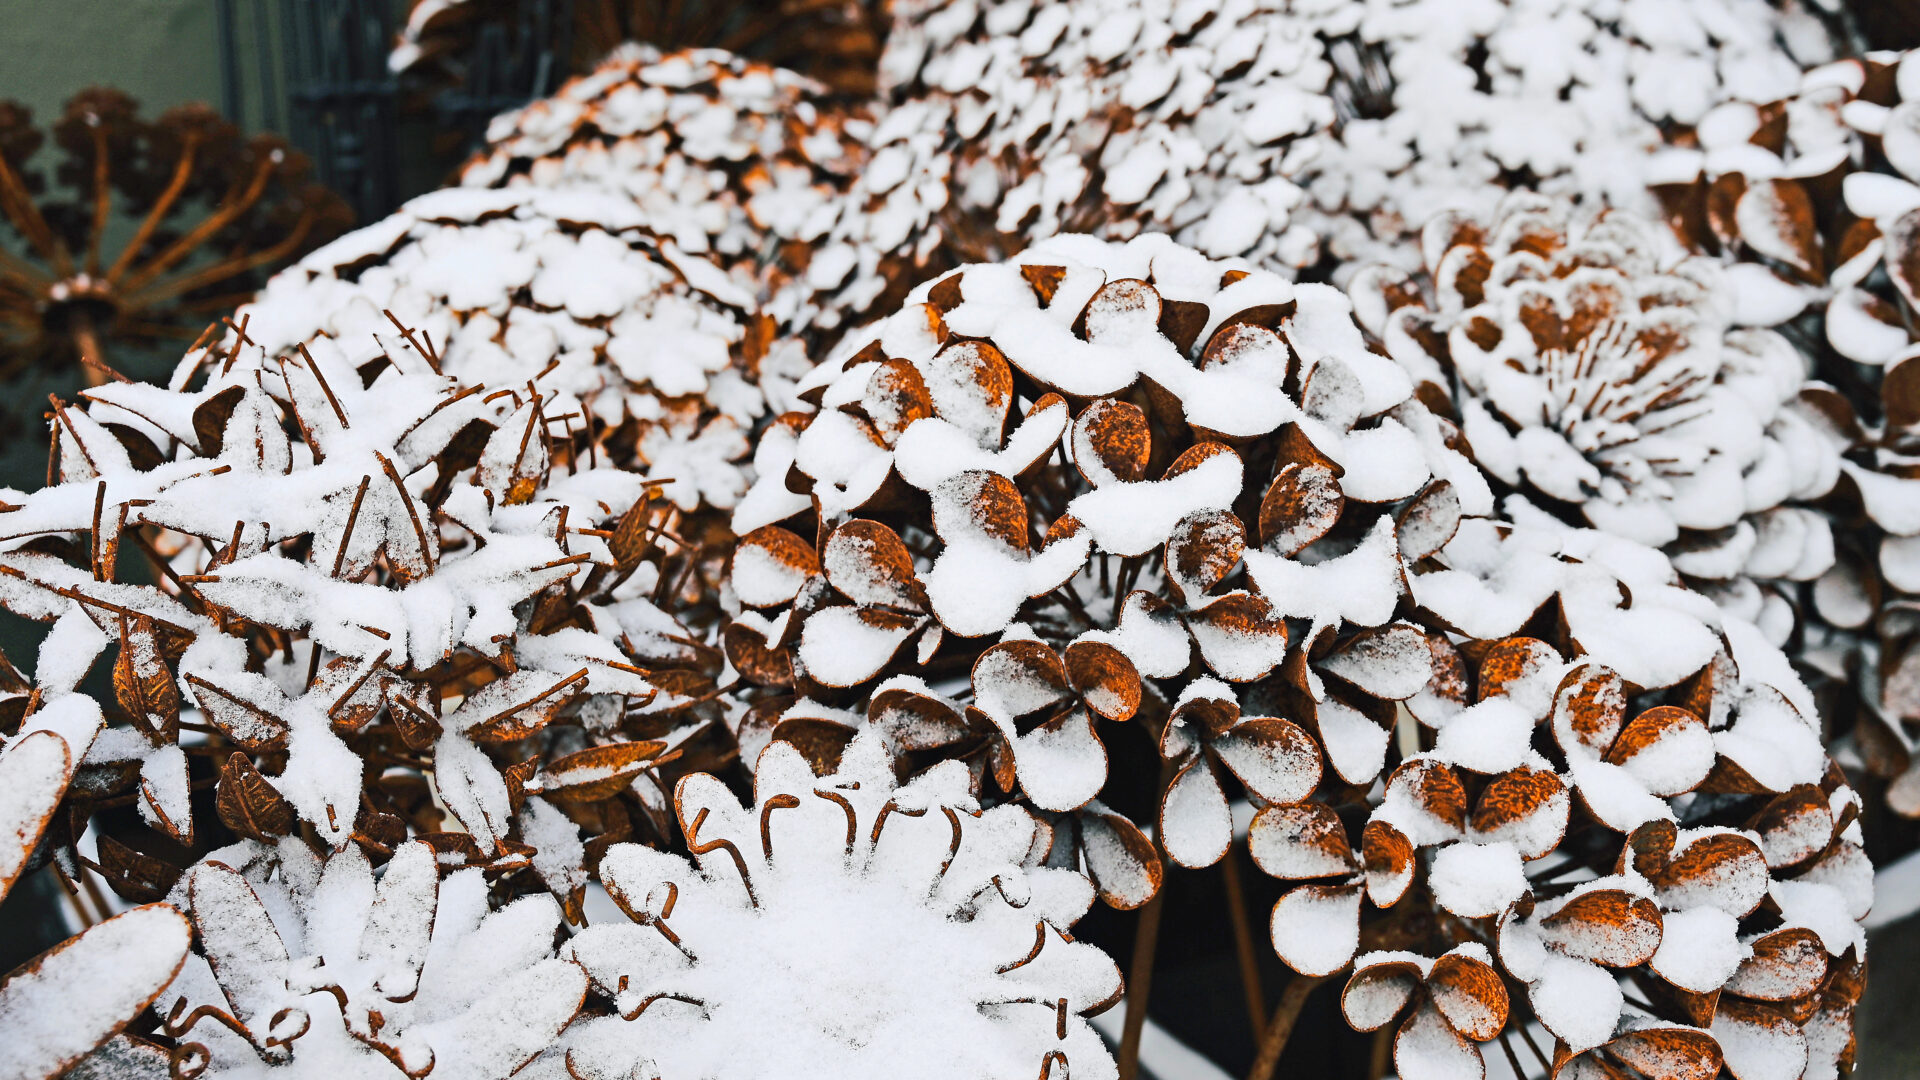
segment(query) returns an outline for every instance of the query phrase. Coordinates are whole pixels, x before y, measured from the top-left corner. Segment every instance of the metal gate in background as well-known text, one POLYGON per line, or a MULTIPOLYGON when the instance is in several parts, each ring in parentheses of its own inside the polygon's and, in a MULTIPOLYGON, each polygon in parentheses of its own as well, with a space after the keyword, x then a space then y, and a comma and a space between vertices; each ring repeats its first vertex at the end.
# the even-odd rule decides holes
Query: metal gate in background
POLYGON ((551 92, 565 76, 573 17, 572 0, 456 0, 454 2, 509 6, 513 17, 479 20, 472 47, 461 55, 454 84, 436 83, 424 74, 394 75, 387 60, 412 3, 404 0, 215 0, 224 112, 244 129, 277 131, 315 161, 319 179, 347 200, 361 223, 379 219, 409 197, 439 185, 449 171, 480 145, 490 117, 551 92))

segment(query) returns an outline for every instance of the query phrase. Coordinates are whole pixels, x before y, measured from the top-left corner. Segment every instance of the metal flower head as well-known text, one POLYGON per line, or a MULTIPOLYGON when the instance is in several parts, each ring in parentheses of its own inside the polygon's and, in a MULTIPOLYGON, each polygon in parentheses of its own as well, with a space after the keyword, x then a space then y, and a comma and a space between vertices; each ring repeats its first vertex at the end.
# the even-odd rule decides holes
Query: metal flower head
POLYGON ((470 385, 486 384, 524 395, 531 385, 560 431, 587 439, 614 464, 644 464, 671 482, 665 495, 682 510, 732 506, 747 484, 739 461, 748 453, 747 432, 769 409, 786 407, 785 387, 805 364, 797 343, 774 343, 771 323, 759 317, 754 286, 650 230, 648 215, 624 195, 593 185, 450 188, 419 197, 388 218, 329 245, 273 279, 240 315, 253 339, 275 354, 330 336, 356 366, 414 341, 440 371, 470 385))
MULTIPOLYGON (((1717 267, 1705 258, 1664 260, 1653 225, 1622 212, 1580 213, 1564 202, 1515 194, 1488 220, 1447 214, 1430 222, 1423 239, 1435 300, 1428 311, 1407 279, 1385 267, 1363 272, 1355 281, 1356 305, 1391 350, 1438 396, 1451 396, 1476 461, 1497 479, 1585 524, 1646 544, 1665 547, 1682 573, 1713 588, 1748 618, 1761 619, 1766 601, 1758 583, 1811 581, 1832 566, 1833 544, 1827 518, 1804 505, 1830 490, 1841 471, 1838 448, 1809 393, 1803 361, 1784 338, 1771 331, 1730 326, 1732 297, 1717 267)), ((1764 619, 1784 641, 1784 630, 1778 609, 1764 619)))
POLYGON ((638 1076, 762 1080, 773 1077, 932 1075, 973 1078, 1019 1075, 1112 1077, 1113 1061, 1084 1016, 1108 1008, 1120 995, 1119 971, 1101 951, 1066 934, 1092 901, 1094 889, 1080 873, 1037 865, 1049 844, 1048 827, 1023 809, 1007 805, 983 812, 969 794, 966 769, 949 762, 898 788, 878 734, 855 738, 833 774, 818 778, 798 750, 776 741, 760 757, 753 803, 743 807, 719 779, 700 773, 682 779, 674 800, 685 840, 698 862, 631 844, 613 847, 601 863, 601 878, 632 924, 597 924, 574 937, 564 949, 612 1000, 616 1014, 580 1021, 556 1051, 571 1076, 600 1080, 638 1076))
POLYGON ((228 831, 263 842, 297 832, 334 848, 352 841, 381 858, 412 836, 427 836, 447 859, 555 893, 577 918, 586 857, 577 829, 558 806, 600 801, 678 754, 705 722, 698 700, 721 664, 662 609, 692 558, 657 533, 658 509, 643 476, 591 465, 596 448, 550 430, 539 394, 460 385, 410 346, 357 366, 329 340, 271 357, 237 330, 232 349, 195 349, 172 389, 132 382, 89 389, 83 404, 58 406, 52 487, 9 495, 1 515, 0 600, 14 613, 54 624, 12 723, 57 731, 68 748, 41 827, 65 874, 99 873, 126 899, 160 899, 199 850, 228 831), (81 679, 113 647, 111 693, 81 692, 81 679), (134 559, 145 561, 151 583, 128 579, 134 559))
POLYGON ((724 631, 730 660, 755 689, 737 726, 743 745, 772 736, 835 752, 862 722, 887 729, 916 769, 947 756, 968 762, 983 799, 1001 792, 1076 824, 1059 857, 1084 861, 1110 904, 1139 906, 1160 876, 1152 845, 1097 800, 1108 779, 1107 741, 1142 737, 1121 726, 1136 714, 1179 778, 1164 811, 1168 853, 1183 864, 1212 865, 1226 848, 1225 801, 1242 788, 1268 800, 1299 799, 1318 783, 1324 753, 1300 722, 1320 722, 1337 769, 1365 785, 1383 766, 1392 704, 1426 684, 1427 651, 1409 627, 1392 628, 1403 594, 1403 558, 1424 558, 1446 543, 1466 516, 1491 512, 1491 496, 1449 427, 1414 400, 1412 380, 1392 361, 1366 349, 1343 296, 1331 287, 1293 284, 1152 236, 1121 244, 1074 236, 1043 242, 1012 263, 969 266, 917 289, 901 312, 849 341, 801 385, 819 412, 782 417, 756 454, 761 478, 736 510, 731 585, 745 609, 724 631), (964 667, 969 687, 944 681, 964 667))
POLYGON ((870 125, 863 114, 829 102, 823 87, 790 71, 755 63, 716 48, 663 52, 648 45, 626 45, 549 97, 495 118, 488 128, 487 145, 461 172, 461 187, 554 187, 585 185, 619 195, 642 210, 649 231, 691 253, 713 255, 725 268, 750 270, 778 291, 786 276, 804 268, 838 213, 835 203, 862 166, 861 137, 870 125))
POLYGON ((532 895, 495 908, 480 870, 459 870, 442 882, 434 848, 420 839, 400 844, 377 876, 365 855, 354 845, 322 857, 291 836, 269 846, 251 840, 215 852, 191 870, 175 891, 175 899, 192 917, 199 947, 164 998, 164 1033, 178 1042, 171 1058, 175 1077, 434 1076, 504 1080, 554 1041, 578 1011, 588 987, 580 967, 553 957, 553 939, 562 918, 553 899, 532 895))
POLYGON ((271 135, 246 137, 206 105, 177 106, 154 120, 142 118, 133 99, 118 90, 95 87, 72 98, 50 130, 59 157, 49 167, 37 154, 47 139, 22 104, 0 102, 0 216, 19 242, 19 252, 0 261, 0 376, 13 377, 27 364, 85 365, 88 383, 106 382, 123 351, 174 351, 216 312, 228 309, 273 271, 344 231, 352 218, 343 201, 311 178, 311 162, 271 135), (128 215, 136 222, 122 244, 118 227, 128 215))
POLYGON ((513 35, 571 43, 570 54, 557 58, 570 71, 586 71, 624 43, 642 42, 667 48, 726 48, 758 61, 797 70, 845 95, 870 95, 875 83, 874 70, 885 31, 885 7, 874 0, 829 0, 822 2, 680 4, 655 0, 591 0, 558 8, 513 0, 414 0, 389 59, 390 69, 451 83, 486 74, 491 42, 504 40, 525 48, 513 35))
POLYGON ((1165 232, 1214 257, 1243 256, 1283 268, 1310 265, 1319 256, 1316 236, 1293 219, 1307 195, 1293 180, 1326 137, 1335 109, 1324 92, 1331 72, 1319 33, 1345 33, 1360 16, 1360 5, 1273 5, 1240 0, 1210 9, 1158 0, 1144 4, 1083 0, 1045 5, 917 0, 897 5, 880 72, 890 107, 873 130, 870 164, 849 193, 849 207, 809 274, 822 290, 822 323, 842 324, 878 301, 888 307, 916 280, 962 261, 1001 259, 1039 239, 1079 231, 1123 241, 1144 231, 1165 232))
POLYGON ((1390 262, 1412 271, 1418 255, 1411 242, 1430 218, 1449 209, 1487 213, 1508 190, 1531 190, 1650 213, 1655 206, 1644 185, 1669 164, 1654 155, 1670 133, 1688 131, 1722 103, 1771 101, 1793 90, 1804 67, 1832 58, 1841 38, 1822 23, 1819 5, 1731 0, 1676 6, 1645 0, 1619 4, 1584 0, 1551 7, 1501 0, 1464 9, 1445 0, 1416 0, 1387 6, 1371 4, 1326 46, 1335 74, 1328 92, 1340 108, 1334 134, 1301 170, 1316 213, 1303 215, 1341 263, 1390 262))

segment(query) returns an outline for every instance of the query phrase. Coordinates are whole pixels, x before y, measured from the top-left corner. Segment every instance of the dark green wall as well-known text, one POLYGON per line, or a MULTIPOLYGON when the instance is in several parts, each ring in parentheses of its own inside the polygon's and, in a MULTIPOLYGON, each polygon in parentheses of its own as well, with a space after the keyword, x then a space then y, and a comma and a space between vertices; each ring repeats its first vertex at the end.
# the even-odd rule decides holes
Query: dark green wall
POLYGON ((214 0, 0 0, 0 96, 28 103, 42 123, 54 117, 67 97, 88 86, 106 82, 134 94, 148 112, 156 113, 169 106, 197 100, 219 105, 221 92, 214 0))

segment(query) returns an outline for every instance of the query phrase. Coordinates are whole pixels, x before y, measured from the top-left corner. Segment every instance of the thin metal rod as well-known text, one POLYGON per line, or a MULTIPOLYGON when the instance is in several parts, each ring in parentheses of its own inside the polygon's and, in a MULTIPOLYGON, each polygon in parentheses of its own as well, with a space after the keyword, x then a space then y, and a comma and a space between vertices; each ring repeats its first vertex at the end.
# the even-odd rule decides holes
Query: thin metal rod
POLYGON ((1160 921, 1163 910, 1166 885, 1164 878, 1161 888, 1140 912, 1137 921, 1130 972, 1126 988, 1126 1009, 1119 1058, 1119 1080, 1137 1080, 1140 1044, 1145 1022, 1160 921))
POLYGON ((1266 1012, 1257 955, 1239 866, 1240 851, 1231 845, 1221 863, 1227 904, 1237 953, 1243 990, 1249 1018, 1250 1031, 1257 1044, 1261 1035, 1266 1012))
POLYGON ((1325 981, 1325 977, 1308 977, 1296 975, 1288 983, 1283 991, 1263 1034, 1258 1056, 1248 1074, 1248 1080, 1271 1080, 1275 1070, 1299 1017, 1300 1012, 1312 990, 1325 981))

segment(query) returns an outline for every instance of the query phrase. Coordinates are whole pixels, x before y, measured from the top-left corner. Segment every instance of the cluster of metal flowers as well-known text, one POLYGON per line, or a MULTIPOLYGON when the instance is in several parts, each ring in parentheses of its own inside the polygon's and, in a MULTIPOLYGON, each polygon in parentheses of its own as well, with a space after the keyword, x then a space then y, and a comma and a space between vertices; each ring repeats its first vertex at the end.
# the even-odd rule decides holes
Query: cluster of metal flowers
MULTIPOLYGON (((0 491, 0 606, 53 625, 30 678, 0 666, 1 885, 37 868, 136 904, 0 986, 0 1019, 33 1033, 0 1054, 18 1075, 357 1075, 754 1080, 775 1075, 1132 1076, 1085 1021, 1121 998, 1114 963, 1068 932, 1097 899, 1151 934, 1167 877, 1246 855, 1281 888, 1266 937, 1304 992, 1336 977, 1349 1026, 1387 1033, 1403 1080, 1480 1076, 1495 1051, 1520 1075, 1667 1080, 1823 1080, 1850 1070, 1872 886, 1860 797, 1828 752, 1888 777, 1895 809, 1918 807, 1906 720, 1920 721, 1913 537, 1920 370, 1910 359, 1920 214, 1913 62, 1879 55, 1802 72, 1825 29, 1777 5, 1589 5, 1554 16, 1495 2, 1449 17, 1445 5, 953 3, 902 6, 869 104, 725 53, 622 47, 555 97, 501 117, 460 182, 311 254, 189 354, 167 386, 116 382, 55 407, 47 487, 0 491), (122 970, 100 960, 135 936, 148 942, 122 970)), ((418 5, 422 28, 468 5, 418 5)))
POLYGON ((1872 885, 1852 790, 1824 753, 1813 698, 1762 628, 1697 591, 1656 547, 1496 498, 1452 383, 1369 343, 1347 295, 1148 236, 1124 243, 1069 236, 937 278, 794 385, 795 408, 767 425, 728 528, 688 537, 659 480, 613 465, 605 429, 575 424, 537 384, 466 382, 404 322, 372 358, 322 335, 269 351, 243 322, 188 356, 169 386, 110 384, 57 411, 52 487, 6 494, 0 603, 54 624, 0 765, 35 772, 15 859, 188 912, 198 944, 156 964, 167 991, 120 979, 113 1001, 160 1004, 162 1028, 130 1037, 118 1016, 76 1052, 160 1061, 178 1076, 263 1074, 286 1067, 486 1074, 754 1076, 809 1039, 828 1069, 911 1045, 964 1047, 986 1076, 1018 1063, 1102 1074, 1114 1063, 1082 1020, 1119 996, 1112 962, 1061 936, 1091 902, 1145 909, 1172 869, 1214 866, 1237 844, 1286 888, 1270 919, 1271 947, 1306 980, 1353 971, 1342 1003, 1356 1028, 1398 1027, 1399 1071, 1417 1080, 1477 1063, 1482 1043, 1549 1032, 1560 1068, 1663 1067, 1652 1074, 1829 1075, 1848 1062, 1872 885), (912 995, 877 974, 903 954, 962 977, 912 995), (588 929, 590 897, 609 899, 635 926, 588 929), (115 648, 111 693, 82 686, 88 667, 115 648), (1132 739, 1162 766, 1116 770, 1132 739), (755 786, 750 812, 724 790, 726 777, 755 786), (763 963, 830 989, 803 996, 763 963))
POLYGON ((1141 908, 1169 870, 1215 865, 1244 834, 1254 863, 1289 886, 1270 918, 1273 949, 1305 979, 1352 971, 1345 1007, 1354 1026, 1371 1031, 1401 1018, 1397 1067, 1411 1079, 1473 1073, 1483 1043, 1542 1027, 1558 1042, 1550 1065, 1604 1075, 1629 1065, 1651 1076, 1828 1076, 1848 1062, 1872 887, 1853 790, 1824 753, 1814 698, 1764 630, 1694 589, 1665 553, 1627 536, 1568 526, 1522 504, 1497 518, 1491 480, 1471 461, 1445 389, 1369 347, 1344 295, 1147 237, 1125 244, 1062 236, 1005 263, 964 267, 914 290, 900 313, 851 338, 800 387, 817 412, 780 417, 760 443, 761 479, 736 510, 730 588, 744 608, 723 631, 729 661, 754 688, 733 723, 743 751, 784 742, 827 771, 853 741, 881 733, 903 772, 962 761, 980 800, 1024 806, 1054 826, 1049 863, 1084 870, 1108 905, 1141 908), (1165 764, 1162 780, 1113 768, 1126 741, 1148 741, 1165 764))
POLYGON ((1836 524, 1834 564, 1797 603, 1806 638, 1800 654, 1831 681, 1836 723, 1865 767, 1887 783, 1887 804, 1903 815, 1920 815, 1920 774, 1911 769, 1914 727, 1920 724, 1920 625, 1914 618, 1920 586, 1915 560, 1920 484, 1916 484, 1920 340, 1912 332, 1920 254, 1920 143, 1920 61, 1909 54, 1876 53, 1815 68, 1788 94, 1762 104, 1725 106, 1705 116, 1685 144, 1664 152, 1654 188, 1676 233, 1690 248, 1719 256, 1740 283, 1744 322, 1778 328, 1793 338, 1813 376, 1806 400, 1824 415, 1830 437, 1844 457, 1829 509, 1836 524))
POLYGON ((425 1075, 504 1077, 525 1067, 621 1077, 643 1059, 709 1069, 745 1024, 768 1035, 768 1056, 821 1023, 892 999, 860 978, 916 942, 977 971, 888 1029, 920 1039, 926 1016, 974 1019, 962 1042, 983 1072, 1112 1069, 1112 1059, 1078 1015, 1108 1007, 1120 993, 1112 962, 1062 936, 1093 899, 1077 871, 1042 868, 1052 830, 1017 806, 983 812, 958 765, 890 794, 880 751, 841 780, 758 781, 760 821, 800 799, 861 815, 871 846, 838 882, 817 872, 845 857, 839 832, 763 830, 745 905, 722 891, 648 903, 647 868, 600 872, 662 850, 740 852, 715 793, 754 774, 727 726, 719 624, 726 614, 725 537, 666 497, 672 484, 614 464, 618 446, 530 379, 493 386, 453 375, 429 337, 394 318, 385 341, 352 348, 324 334, 264 348, 246 316, 184 359, 168 385, 108 383, 56 408, 49 487, 3 493, 0 605, 51 625, 30 681, 8 668, 4 880, 41 869, 98 898, 100 884, 144 907, 101 924, 0 987, 0 1015, 35 1037, 10 1043, 0 1061, 22 1076, 122 1067, 142 1076, 425 1075), (865 930, 896 923, 898 932, 842 962, 843 1009, 793 1012, 785 1029, 767 1029, 765 974, 750 967, 770 941, 846 943, 848 931, 808 925, 841 912, 865 930), (666 979, 619 940, 589 948, 587 907, 611 899, 661 942, 679 925, 710 960, 674 1004, 630 994, 629 979, 666 979), (760 905, 779 902, 791 921, 709 977, 760 905), (135 964, 101 960, 135 934, 150 938, 135 964), (688 1058, 673 1059, 654 1042, 669 1022, 688 1058), (1034 928, 1059 940, 1038 960, 1034 928), (160 1023, 123 1030, 151 1005, 160 1023), (980 889, 1001 889, 1001 907, 986 910, 980 889), (87 678, 111 654, 110 678, 87 678), (970 927, 939 936, 961 914, 970 927))

